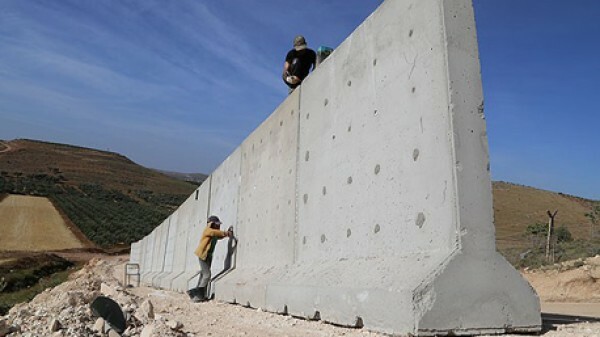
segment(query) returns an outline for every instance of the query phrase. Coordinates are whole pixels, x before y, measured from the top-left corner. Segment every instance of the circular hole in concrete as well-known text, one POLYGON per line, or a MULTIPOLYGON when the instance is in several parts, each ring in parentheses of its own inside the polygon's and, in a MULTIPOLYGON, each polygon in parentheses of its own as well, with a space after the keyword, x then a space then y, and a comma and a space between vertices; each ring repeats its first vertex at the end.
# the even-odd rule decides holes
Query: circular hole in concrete
POLYGON ((380 170, 381 168, 379 164, 378 163, 375 167, 374 172, 376 175, 380 173, 380 170))
POLYGON ((411 92, 414 93, 415 93, 416 89, 416 87, 412 87, 411 92))
POLYGON ((376 66, 377 64, 377 59, 373 59, 373 66, 376 66))
POLYGON ((327 106, 328 104, 328 99, 325 99, 324 102, 324 106, 327 106))
POLYGON ((422 228, 426 220, 424 213, 420 212, 417 217, 416 222, 415 220, 416 225, 420 228, 422 228))
POLYGON ((326 186, 323 186, 322 189, 322 194, 325 195, 327 194, 327 191, 326 186))
POLYGON ((408 36, 411 37, 413 36, 414 30, 412 29, 410 29, 408 36))
POLYGON ((332 135, 332 139, 335 140, 336 139, 336 135, 332 135))
POLYGON ((353 180, 353 179, 351 176, 347 178, 347 182, 348 184, 352 184, 353 180))
POLYGON ((376 224, 374 228, 374 233, 379 233, 380 231, 380 225, 378 224, 376 224))
POLYGON ((378 114, 378 110, 374 110, 373 113, 374 116, 377 116, 378 114))
POLYGON ((308 114, 307 112, 306 119, 308 120, 310 116, 309 112, 308 114))
POLYGON ((352 84, 353 83, 349 80, 347 83, 347 85, 349 88, 352 84))
POLYGON ((349 127, 348 125, 347 131, 350 132, 351 132, 352 128, 351 124, 349 127))
POLYGON ((326 240, 327 239, 325 235, 323 233, 321 236, 321 243, 324 243, 326 240))
POLYGON ((309 161, 309 151, 306 151, 305 156, 305 161, 309 161))
POLYGON ((350 237, 352 233, 351 229, 347 229, 347 231, 346 236, 349 237, 350 237))
POLYGON ((413 160, 416 161, 418 160, 420 153, 419 149, 414 149, 413 154, 413 160))

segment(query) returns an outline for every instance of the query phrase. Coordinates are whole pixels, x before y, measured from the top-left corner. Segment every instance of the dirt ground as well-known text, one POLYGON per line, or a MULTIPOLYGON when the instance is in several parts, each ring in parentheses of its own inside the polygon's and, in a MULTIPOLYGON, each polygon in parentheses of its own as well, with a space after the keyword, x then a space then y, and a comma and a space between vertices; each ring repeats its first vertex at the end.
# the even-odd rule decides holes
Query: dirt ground
MULTIPOLYGON (((361 336, 382 337, 387 335, 371 332, 364 329, 353 329, 334 326, 326 323, 306 320, 264 312, 259 309, 246 308, 241 306, 221 303, 214 301, 196 304, 190 302, 186 295, 170 291, 161 290, 145 287, 137 287, 129 290, 139 297, 150 299, 154 305, 155 311, 169 320, 176 320, 184 324, 185 330, 195 336, 226 336, 236 337, 249 336, 274 337, 286 336, 291 337, 320 336, 335 337, 339 336, 356 337, 361 336)), ((600 323, 557 324, 553 322, 546 322, 544 331, 541 335, 545 337, 555 337, 559 336, 576 337, 600 336, 600 323)), ((542 303, 542 312, 547 313, 552 313, 570 316, 587 316, 600 317, 600 303, 542 303)), ((122 280, 124 263, 114 259, 114 277, 122 280)), ((538 334, 502 335, 510 337, 539 336, 538 334)))
POLYGON ((0 202, 0 246, 0 250, 7 251, 43 251, 86 247, 70 230, 59 213, 47 198, 15 195, 10 195, 0 202))
MULTIPOLYGON (((0 318, 11 329, 18 329, 22 332, 15 336, 36 336, 49 328, 53 320, 58 320, 61 328, 53 335, 68 337, 72 336, 93 335, 91 327, 98 324, 87 308, 93 297, 103 294, 117 300, 127 312, 138 318, 136 326, 127 330, 122 336, 198 337, 202 336, 237 337, 309 337, 382 337, 386 335, 365 330, 340 327, 318 321, 309 321, 292 317, 269 313, 262 310, 211 301, 203 303, 192 303, 185 294, 145 287, 124 288, 122 282, 124 265, 128 260, 128 256, 105 256, 100 259, 95 258, 81 270, 72 275, 70 280, 51 290, 47 290, 29 303, 18 305, 10 311, 8 315, 0 318)), ((570 337, 600 336, 600 323, 571 323, 567 324, 546 321, 542 336, 547 337, 565 336, 570 337)), ((544 310, 552 310, 556 312, 576 313, 588 315, 594 313, 598 304, 573 303, 559 306, 555 303, 543 304, 544 310)), ((540 335, 513 335, 516 337, 540 335)))
MULTIPOLYGON (((523 272, 523 275, 536 290, 541 298, 542 302, 549 303, 561 302, 562 303, 596 303, 600 304, 600 256, 583 259, 573 260, 550 266, 540 270, 527 270, 523 272)), ((600 317, 600 310, 598 310, 594 316, 600 317)))

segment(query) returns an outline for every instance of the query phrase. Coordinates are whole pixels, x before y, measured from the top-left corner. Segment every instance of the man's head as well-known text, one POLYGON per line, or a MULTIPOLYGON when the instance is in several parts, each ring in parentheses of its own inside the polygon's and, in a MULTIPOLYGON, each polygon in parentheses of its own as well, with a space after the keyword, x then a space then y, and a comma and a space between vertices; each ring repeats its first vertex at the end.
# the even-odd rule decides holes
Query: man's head
POLYGON ((305 38, 301 35, 299 35, 294 38, 294 48, 297 50, 307 49, 307 44, 305 38))
POLYGON ((216 216, 213 215, 208 218, 207 222, 210 227, 216 229, 220 228, 221 223, 220 219, 216 216))

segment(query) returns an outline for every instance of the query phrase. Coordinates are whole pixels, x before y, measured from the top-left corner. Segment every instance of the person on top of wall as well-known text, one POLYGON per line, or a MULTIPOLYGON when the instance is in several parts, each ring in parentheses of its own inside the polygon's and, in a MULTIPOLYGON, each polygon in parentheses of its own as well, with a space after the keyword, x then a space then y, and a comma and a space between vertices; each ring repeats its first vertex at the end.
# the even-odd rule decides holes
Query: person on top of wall
POLYGON ((190 289, 187 293, 194 302, 198 302, 207 300, 207 287, 211 277, 211 264, 214 250, 218 240, 228 237, 233 237, 233 227, 229 227, 228 231, 220 231, 221 220, 215 215, 208 217, 207 225, 202 234, 199 245, 195 251, 195 255, 199 257, 200 271, 199 280, 196 288, 190 289))
POLYGON ((299 86, 308 75, 310 71, 315 69, 316 63, 316 53, 311 49, 307 48, 307 44, 305 38, 300 35, 295 37, 293 44, 294 48, 287 53, 285 61, 282 75, 284 82, 288 85, 290 94, 297 86, 299 86))

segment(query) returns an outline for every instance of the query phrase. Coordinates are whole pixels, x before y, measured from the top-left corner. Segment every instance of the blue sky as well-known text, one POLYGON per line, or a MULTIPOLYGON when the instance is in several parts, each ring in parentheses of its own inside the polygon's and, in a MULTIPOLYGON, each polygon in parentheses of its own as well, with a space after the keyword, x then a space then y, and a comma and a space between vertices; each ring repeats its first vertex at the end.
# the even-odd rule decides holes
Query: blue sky
MULTIPOLYGON (((302 32, 313 47, 321 45, 336 47, 379 5, 382 0, 305 0, 301 2, 288 0, 178 0, 0 0, 0 139, 31 138, 111 150, 125 155, 144 166, 183 172, 210 172, 257 126, 277 107, 288 93, 280 78, 283 59, 295 35, 302 32)), ((600 142, 598 137, 600 88, 600 1, 594 0, 474 0, 478 30, 493 180, 503 180, 600 200, 600 142)))

